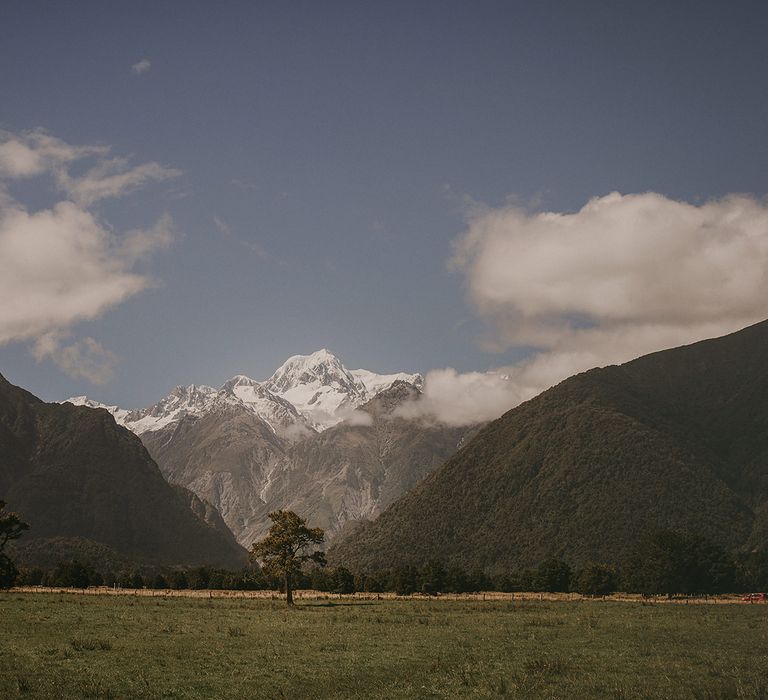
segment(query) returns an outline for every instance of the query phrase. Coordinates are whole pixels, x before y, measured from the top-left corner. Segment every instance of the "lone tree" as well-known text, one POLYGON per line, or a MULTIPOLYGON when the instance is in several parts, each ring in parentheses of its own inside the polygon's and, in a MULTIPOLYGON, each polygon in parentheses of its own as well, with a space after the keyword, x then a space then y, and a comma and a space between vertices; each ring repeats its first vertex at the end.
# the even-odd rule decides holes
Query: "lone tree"
POLYGON ((23 532, 29 528, 29 525, 21 520, 17 514, 4 511, 6 503, 0 499, 0 589, 5 588, 10 588, 15 582, 18 572, 14 564, 4 553, 4 548, 8 541, 15 539, 21 536, 23 532))
POLYGON ((253 544, 250 556, 252 560, 258 560, 269 574, 284 577, 287 605, 293 605, 293 577, 300 575, 304 562, 313 561, 321 566, 325 566, 325 555, 321 550, 309 551, 313 545, 321 545, 324 540, 324 531, 319 528, 308 528, 305 521, 294 512, 281 510, 268 513, 273 523, 266 538, 253 544))

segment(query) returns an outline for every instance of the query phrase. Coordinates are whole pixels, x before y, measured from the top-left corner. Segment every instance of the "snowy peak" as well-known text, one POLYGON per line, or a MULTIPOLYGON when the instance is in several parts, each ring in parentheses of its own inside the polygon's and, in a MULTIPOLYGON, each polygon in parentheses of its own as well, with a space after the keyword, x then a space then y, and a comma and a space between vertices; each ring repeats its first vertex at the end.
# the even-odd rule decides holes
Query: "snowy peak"
POLYGON ((288 359, 263 385, 272 392, 288 401, 311 422, 316 429, 321 431, 350 417, 356 409, 380 392, 389 388, 396 381, 405 381, 420 388, 424 381, 420 375, 403 373, 381 375, 364 369, 349 371, 334 354, 324 348, 309 355, 297 355, 288 359))
POLYGON ((69 399, 71 403, 110 410, 117 422, 139 435, 163 429, 178 422, 187 416, 199 416, 218 410, 234 407, 256 414, 279 436, 294 440, 316 431, 322 431, 352 416, 356 409, 400 380, 421 389, 423 382, 421 375, 404 373, 379 374, 363 369, 348 371, 335 355, 325 348, 308 355, 296 355, 288 359, 268 380, 261 382, 241 374, 234 376, 218 389, 204 385, 178 386, 159 402, 147 408, 131 411, 114 406, 106 406, 82 396, 69 399))
POLYGON ((337 358, 325 348, 309 355, 297 355, 288 359, 264 384, 269 390, 292 404, 299 412, 303 414, 314 428, 321 431, 340 422, 365 400, 365 391, 337 358))
POLYGON ((327 387, 353 395, 360 392, 354 377, 346 369, 337 357, 324 348, 309 355, 296 355, 290 358, 263 384, 278 395, 301 387, 309 386, 318 388, 327 387))

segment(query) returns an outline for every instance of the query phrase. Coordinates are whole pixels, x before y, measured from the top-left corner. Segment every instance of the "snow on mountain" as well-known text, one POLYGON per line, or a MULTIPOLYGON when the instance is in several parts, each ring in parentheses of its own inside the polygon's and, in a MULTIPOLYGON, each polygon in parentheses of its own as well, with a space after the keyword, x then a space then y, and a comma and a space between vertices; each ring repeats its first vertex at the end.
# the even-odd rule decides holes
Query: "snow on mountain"
POLYGON ((410 374, 402 372, 393 374, 379 374, 363 369, 349 370, 349 372, 356 380, 360 384, 364 386, 369 398, 371 398, 388 389, 397 381, 402 381, 415 386, 421 390, 424 382, 422 375, 415 373, 410 374))
POLYGON ((107 410, 114 416, 117 423, 123 425, 126 416, 130 414, 130 410, 121 408, 117 406, 110 406, 90 399, 86 396, 76 396, 68 399, 65 401, 77 406, 86 406, 90 408, 102 408, 107 410))
POLYGON ((156 404, 150 407, 131 412, 124 420, 124 425, 137 434, 160 430, 171 424, 175 423, 187 416, 199 416, 212 410, 218 404, 227 403, 227 397, 221 395, 214 387, 193 384, 186 387, 178 385, 171 393, 156 404))
POLYGON ((356 408, 366 402, 380 392, 389 388, 397 379, 419 386, 423 383, 422 375, 402 373, 382 375, 363 369, 348 371, 337 357, 324 348, 309 355, 297 355, 288 359, 264 384, 272 393, 287 400, 311 421, 316 430, 322 431, 348 418, 356 408))
POLYGON ((236 375, 222 386, 221 391, 229 393, 236 398, 265 421, 275 432, 285 437, 301 437, 304 433, 315 432, 310 428, 306 419, 293 404, 269 391, 263 384, 244 375, 236 375))
POLYGON ((106 408, 114 416, 117 423, 128 428, 133 432, 139 435, 146 432, 159 430, 173 423, 177 422, 187 415, 201 415, 211 410, 218 400, 227 398, 218 396, 219 392, 212 387, 192 384, 186 387, 178 386, 167 396, 157 403, 147 408, 136 410, 123 409, 116 406, 107 406, 91 400, 84 396, 67 399, 70 403, 97 408, 106 408))
POLYGON ((273 393, 288 401, 307 417, 318 430, 323 430, 340 422, 367 398, 367 391, 331 352, 323 349, 309 355, 297 355, 288 359, 263 385, 273 393))
POLYGON ((316 431, 322 431, 341 422, 352 415, 357 408, 399 380, 421 387, 424 379, 418 374, 401 373, 382 375, 362 369, 350 371, 329 350, 323 349, 308 355, 297 355, 290 358, 266 381, 260 382, 243 375, 237 375, 228 381, 219 389, 203 385, 178 386, 166 397, 151 407, 132 411, 98 403, 83 396, 67 399, 72 403, 108 409, 118 422, 138 434, 160 430, 179 421, 186 416, 198 416, 229 406, 239 407, 256 414, 279 436, 295 439, 316 431))

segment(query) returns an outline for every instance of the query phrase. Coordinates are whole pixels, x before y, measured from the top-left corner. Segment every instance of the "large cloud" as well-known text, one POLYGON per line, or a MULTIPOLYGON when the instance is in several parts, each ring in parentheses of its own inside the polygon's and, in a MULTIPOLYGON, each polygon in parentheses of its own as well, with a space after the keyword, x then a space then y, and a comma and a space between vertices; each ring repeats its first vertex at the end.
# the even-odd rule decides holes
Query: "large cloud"
POLYGON ((77 321, 95 318, 107 309, 146 288, 151 283, 147 277, 132 271, 132 267, 139 256, 168 245, 171 239, 170 220, 162 219, 153 229, 136 231, 123 237, 116 236, 90 213, 69 202, 59 202, 52 209, 31 213, 19 206, 0 206, 0 299, 0 344, 15 340, 32 339, 52 330, 67 328, 77 321))
POLYGON ((492 325, 494 347, 527 346, 539 349, 527 361, 482 378, 443 370, 427 375, 423 408, 452 423, 468 422, 473 415, 487 420, 572 374, 596 366, 622 362, 642 354, 728 333, 768 317, 768 202, 737 194, 696 206, 653 193, 630 195, 613 194, 592 199, 577 213, 530 213, 516 206, 478 210, 471 216, 468 230, 456 243, 453 266, 465 274, 469 297, 476 311, 492 325))
POLYGON ((172 222, 168 216, 162 216, 154 226, 120 234, 86 207, 99 199, 120 196, 150 179, 163 179, 176 171, 168 171, 153 163, 130 168, 124 160, 106 159, 108 149, 101 146, 72 146, 39 130, 18 135, 0 132, 0 299, 0 344, 16 341, 35 341, 34 354, 39 359, 50 358, 67 374, 97 382, 106 381, 111 375, 115 357, 91 337, 64 344, 68 329, 79 321, 96 318, 110 308, 151 285, 153 280, 134 269, 136 262, 160 248, 167 247, 173 241, 172 222), (9 194, 5 186, 10 180, 47 175, 74 201, 61 201, 46 209, 31 211, 9 194), (96 163, 82 177, 70 177, 68 170, 70 164, 85 158, 96 159, 96 163))

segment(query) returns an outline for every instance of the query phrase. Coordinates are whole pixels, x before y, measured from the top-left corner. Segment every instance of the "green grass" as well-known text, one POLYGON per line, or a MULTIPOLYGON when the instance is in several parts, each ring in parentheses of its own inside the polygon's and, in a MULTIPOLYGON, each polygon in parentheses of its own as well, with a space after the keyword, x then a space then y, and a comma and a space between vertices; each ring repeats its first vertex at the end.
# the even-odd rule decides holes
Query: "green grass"
POLYGON ((590 601, 559 602, 403 601, 311 601, 289 611, 275 600, 176 599, 10 593, 0 595, 0 697, 135 698, 489 698, 500 697, 613 698, 766 698, 768 687, 768 605, 659 605, 590 601))

